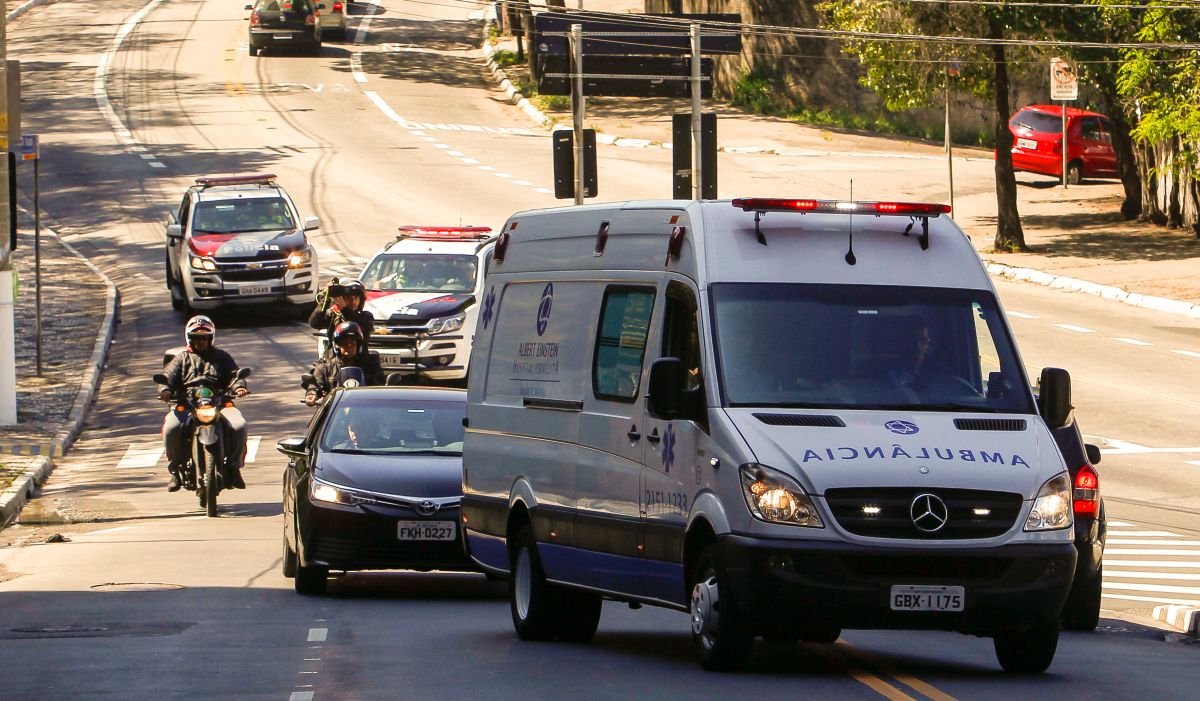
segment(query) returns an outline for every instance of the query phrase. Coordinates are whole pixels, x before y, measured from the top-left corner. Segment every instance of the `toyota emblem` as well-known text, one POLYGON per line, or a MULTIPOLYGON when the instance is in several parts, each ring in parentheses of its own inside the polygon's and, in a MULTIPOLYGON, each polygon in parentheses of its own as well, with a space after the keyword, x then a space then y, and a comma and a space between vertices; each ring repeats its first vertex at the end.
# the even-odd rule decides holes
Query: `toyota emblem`
POLYGON ((943 500, 934 494, 922 493, 915 497, 910 505, 910 517, 914 525, 921 531, 927 533, 935 533, 944 527, 949 517, 948 508, 943 500))
POLYGON ((415 509, 420 515, 427 516, 433 515, 439 508, 439 505, 435 502, 431 500, 424 500, 416 504, 415 509))

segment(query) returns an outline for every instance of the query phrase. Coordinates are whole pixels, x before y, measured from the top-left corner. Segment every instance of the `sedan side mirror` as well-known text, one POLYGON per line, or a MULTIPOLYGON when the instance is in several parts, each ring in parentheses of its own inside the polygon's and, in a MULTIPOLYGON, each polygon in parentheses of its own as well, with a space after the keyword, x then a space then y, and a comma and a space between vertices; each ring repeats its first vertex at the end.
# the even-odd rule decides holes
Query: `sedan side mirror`
POLYGON ((251 4, 246 4, 244 8, 246 10, 253 10, 253 5, 251 4))
POLYGON ((177 224, 169 224, 166 228, 166 235, 168 239, 180 239, 183 237, 183 233, 181 225, 177 224))
POLYGON ((1071 405, 1071 386, 1069 373, 1065 369, 1055 368, 1043 368, 1040 378, 1040 391, 1038 397, 1039 410, 1050 428, 1061 428, 1069 423, 1073 407, 1071 405))
POLYGON ((277 442, 277 449, 282 453, 289 456, 299 456, 305 454, 306 440, 305 436, 294 436, 282 439, 277 442))
POLYGON ((1085 444, 1085 453, 1090 464, 1095 465, 1100 463, 1102 455, 1100 450, 1096 445, 1090 444, 1085 444))
POLYGON ((320 228, 320 217, 316 216, 309 216, 304 218, 304 231, 310 231, 315 230, 320 228))
POLYGON ((682 364, 678 358, 669 357, 656 360, 651 366, 649 377, 649 387, 647 397, 647 408, 653 416, 660 419, 671 420, 678 416, 680 409, 680 398, 682 383, 682 364))

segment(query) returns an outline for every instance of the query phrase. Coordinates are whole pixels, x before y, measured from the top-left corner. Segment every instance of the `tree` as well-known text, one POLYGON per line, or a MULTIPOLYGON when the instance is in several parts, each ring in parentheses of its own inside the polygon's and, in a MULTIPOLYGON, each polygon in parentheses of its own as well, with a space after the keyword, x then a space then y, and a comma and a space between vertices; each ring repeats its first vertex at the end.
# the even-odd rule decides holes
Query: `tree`
MULTIPOLYGON (((865 71, 861 82, 882 97, 890 110, 932 106, 943 96, 948 76, 939 68, 952 59, 960 64, 960 76, 952 85, 993 105, 997 153, 995 168, 998 219, 994 246, 999 251, 1027 251, 1017 205, 1016 184, 1009 147, 1012 137, 1007 125, 1011 112, 1009 101, 1009 74, 1011 54, 1029 51, 1001 44, 948 46, 944 43, 866 39, 846 41, 845 50, 859 57, 865 71)), ((831 0, 821 6, 830 29, 877 33, 981 37, 1004 40, 1018 32, 1021 9, 1002 5, 950 5, 897 2, 886 0, 831 0)))

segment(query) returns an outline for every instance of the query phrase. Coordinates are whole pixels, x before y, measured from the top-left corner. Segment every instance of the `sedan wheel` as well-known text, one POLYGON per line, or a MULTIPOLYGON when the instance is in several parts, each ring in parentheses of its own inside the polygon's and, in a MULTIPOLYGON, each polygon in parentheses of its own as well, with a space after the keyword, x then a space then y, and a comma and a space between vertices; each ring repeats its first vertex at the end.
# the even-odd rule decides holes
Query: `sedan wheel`
POLYGON ((297 563, 297 569, 294 583, 296 592, 303 595, 321 595, 326 593, 329 570, 323 567, 307 566, 297 563))

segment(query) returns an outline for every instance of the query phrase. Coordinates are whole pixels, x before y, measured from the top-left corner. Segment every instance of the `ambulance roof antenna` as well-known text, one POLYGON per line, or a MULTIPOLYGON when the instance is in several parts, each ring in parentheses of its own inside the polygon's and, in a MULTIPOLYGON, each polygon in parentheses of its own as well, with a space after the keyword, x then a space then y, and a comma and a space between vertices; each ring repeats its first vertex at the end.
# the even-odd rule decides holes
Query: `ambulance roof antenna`
MULTIPOLYGON (((846 262, 852 266, 856 264, 856 257, 853 251, 853 207, 850 211, 849 220, 849 247, 845 257, 846 262)), ((853 178, 850 181, 850 202, 854 203, 853 190, 853 178)))

